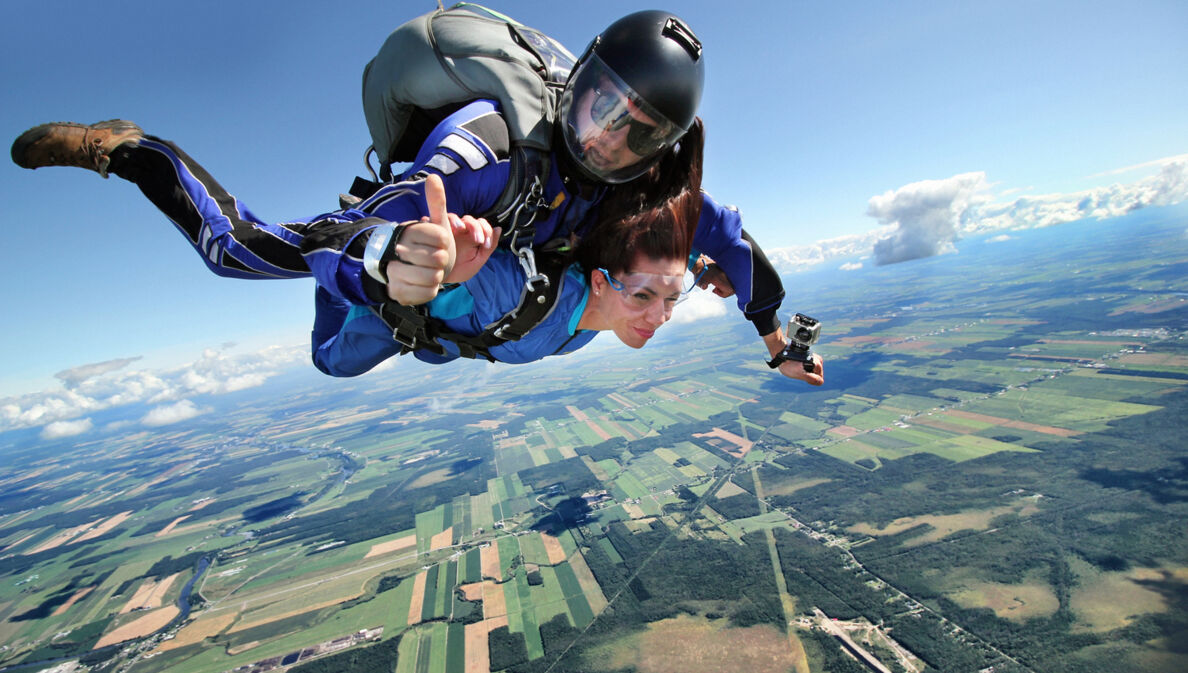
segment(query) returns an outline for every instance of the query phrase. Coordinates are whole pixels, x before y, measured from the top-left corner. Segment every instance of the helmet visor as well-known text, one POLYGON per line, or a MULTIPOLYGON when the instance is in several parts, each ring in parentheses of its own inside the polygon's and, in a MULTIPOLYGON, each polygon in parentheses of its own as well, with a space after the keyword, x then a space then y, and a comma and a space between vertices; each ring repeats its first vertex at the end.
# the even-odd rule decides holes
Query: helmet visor
POLYGON ((665 118, 624 82, 595 54, 591 54, 577 69, 566 88, 561 101, 561 114, 564 121, 564 135, 568 150, 577 162, 594 177, 606 183, 626 182, 642 174, 670 147, 679 140, 686 130, 665 118))

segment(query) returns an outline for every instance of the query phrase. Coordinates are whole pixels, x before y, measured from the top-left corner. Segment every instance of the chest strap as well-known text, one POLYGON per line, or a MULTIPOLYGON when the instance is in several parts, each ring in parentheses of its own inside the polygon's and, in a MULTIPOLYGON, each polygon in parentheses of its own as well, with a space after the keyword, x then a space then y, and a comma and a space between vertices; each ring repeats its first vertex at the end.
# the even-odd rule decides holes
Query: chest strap
POLYGON ((523 286, 517 307, 489 325, 478 335, 464 335, 448 329, 443 322, 429 315, 425 305, 409 307, 390 301, 370 308, 392 330, 393 338, 402 345, 402 354, 417 350, 445 356, 449 353, 439 341, 447 341, 456 345, 460 356, 470 359, 482 358, 495 362, 489 350, 510 341, 519 341, 546 318, 553 310, 560 292, 565 271, 572 259, 569 248, 536 255, 536 266, 541 282, 530 282, 523 286))

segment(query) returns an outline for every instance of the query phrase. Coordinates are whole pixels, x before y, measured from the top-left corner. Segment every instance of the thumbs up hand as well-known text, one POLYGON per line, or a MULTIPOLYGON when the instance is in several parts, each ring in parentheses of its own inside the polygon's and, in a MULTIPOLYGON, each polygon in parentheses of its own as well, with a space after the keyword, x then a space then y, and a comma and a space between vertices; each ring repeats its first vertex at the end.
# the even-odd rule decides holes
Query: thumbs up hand
POLYGON ((398 260, 387 263, 388 294, 390 298, 404 305, 425 304, 437 295, 440 284, 444 282, 462 282, 470 278, 481 268, 495 248, 501 228, 492 229, 485 219, 468 216, 461 217, 448 213, 444 186, 439 176, 431 174, 426 180, 425 191, 429 216, 405 228, 394 249, 398 260))

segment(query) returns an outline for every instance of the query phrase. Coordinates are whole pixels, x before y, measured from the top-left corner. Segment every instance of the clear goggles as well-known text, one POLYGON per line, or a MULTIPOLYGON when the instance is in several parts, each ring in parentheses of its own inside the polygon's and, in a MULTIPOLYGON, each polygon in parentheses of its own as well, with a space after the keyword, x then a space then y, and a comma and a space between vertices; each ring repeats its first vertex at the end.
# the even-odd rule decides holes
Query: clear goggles
POLYGON ((586 170, 607 183, 618 183, 630 180, 644 173, 666 149, 677 142, 687 130, 668 120, 628 85, 596 55, 590 55, 578 68, 562 96, 561 115, 565 122, 564 135, 570 153, 586 170), (610 165, 590 154, 601 136, 620 133, 625 128, 627 134, 621 141, 634 157, 624 165, 610 165))
POLYGON ((637 272, 620 273, 617 278, 612 276, 606 268, 598 268, 610 285, 620 296, 628 307, 638 310, 646 310, 660 301, 667 312, 688 297, 689 293, 696 289, 706 267, 697 274, 688 273, 681 275, 665 275, 637 272))

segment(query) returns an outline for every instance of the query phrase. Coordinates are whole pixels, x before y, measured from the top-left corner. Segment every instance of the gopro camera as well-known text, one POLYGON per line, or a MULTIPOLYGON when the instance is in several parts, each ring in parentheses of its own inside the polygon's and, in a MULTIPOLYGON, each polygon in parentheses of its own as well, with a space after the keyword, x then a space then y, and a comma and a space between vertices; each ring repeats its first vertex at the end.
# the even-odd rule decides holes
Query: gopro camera
POLYGON ((770 367, 775 368, 785 361, 795 361, 802 362, 806 371, 813 372, 815 368, 815 363, 809 348, 819 340, 821 325, 820 321, 803 314, 798 313, 789 320, 786 334, 789 339, 788 343, 780 353, 768 363, 770 367))

